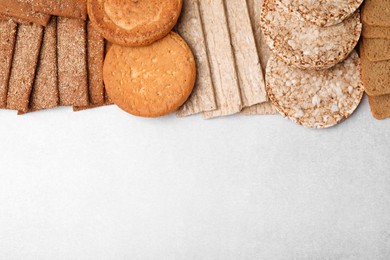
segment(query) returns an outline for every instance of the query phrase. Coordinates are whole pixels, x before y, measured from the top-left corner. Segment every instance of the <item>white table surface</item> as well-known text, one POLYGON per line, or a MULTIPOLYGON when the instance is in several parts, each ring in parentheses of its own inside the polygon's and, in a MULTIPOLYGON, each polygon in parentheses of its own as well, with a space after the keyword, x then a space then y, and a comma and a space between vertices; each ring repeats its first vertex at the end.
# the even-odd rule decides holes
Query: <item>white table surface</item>
POLYGON ((198 117, 177 120, 174 116, 157 119, 141 119, 130 116, 115 107, 111 107, 76 113, 64 108, 18 117, 11 111, 0 111, 0 259, 185 259, 251 259, 390 259, 390 120, 378 121, 371 118, 366 98, 352 118, 338 126, 327 130, 308 130, 278 116, 234 117, 205 121, 198 117))

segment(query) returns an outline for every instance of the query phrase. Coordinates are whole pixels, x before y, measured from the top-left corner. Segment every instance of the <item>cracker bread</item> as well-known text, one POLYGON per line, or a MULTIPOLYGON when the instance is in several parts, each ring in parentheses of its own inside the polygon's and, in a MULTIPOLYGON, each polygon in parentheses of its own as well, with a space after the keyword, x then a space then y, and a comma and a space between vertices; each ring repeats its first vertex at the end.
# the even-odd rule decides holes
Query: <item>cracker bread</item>
POLYGON ((362 65, 362 76, 364 84, 364 88, 368 95, 373 96, 379 96, 381 95, 390 94, 390 60, 374 62, 370 61, 367 57, 364 45, 361 45, 360 52, 361 59, 362 65))
POLYGON ((98 32, 105 38, 111 42, 119 45, 128 46, 146 46, 166 36, 175 26, 180 15, 182 4, 182 0, 166 0, 162 1, 158 0, 137 1, 121 0, 88 0, 87 6, 89 17, 98 32))
POLYGON ((42 27, 33 24, 28 25, 19 25, 18 28, 16 41, 13 58, 7 97, 7 109, 16 110, 23 112, 28 112, 29 100, 34 81, 37 64, 41 47, 43 32, 42 27))
POLYGON ((363 28, 362 33, 363 37, 369 39, 386 39, 390 40, 390 27, 371 26, 369 25, 363 24, 363 28))
POLYGON ((32 7, 34 11, 46 14, 64 17, 79 19, 86 20, 87 18, 87 0, 21 0, 23 1, 31 3, 32 7))
POLYGON ((197 68, 197 78, 194 89, 190 97, 182 107, 177 112, 177 116, 182 117, 200 113, 202 112, 215 110, 217 108, 211 76, 210 68, 202 25, 199 9, 198 0, 183 0, 183 8, 180 20, 177 26, 177 30, 178 32, 188 44, 193 51, 197 68))
POLYGON ((12 60, 16 38, 16 34, 17 26, 11 19, 6 21, 0 20, 0 108, 5 108, 7 103, 7 96, 8 86, 11 68, 12 60))
POLYGON ((268 102, 266 102, 249 107, 243 109, 241 112, 242 115, 273 115, 278 113, 269 100, 268 102))
POLYGON ((230 38, 226 15, 223 0, 199 0, 200 11, 202 18, 203 25, 205 29, 205 36, 209 59, 213 84, 216 96, 217 110, 203 113, 204 118, 208 119, 221 116, 225 116, 235 114, 240 112, 242 107, 241 95, 238 80, 234 57, 232 47, 229 40, 230 38))
POLYGON ((362 48, 364 48, 365 52, 366 58, 371 61, 379 61, 390 60, 390 40, 384 39, 369 39, 363 38, 362 42, 361 43, 362 48))
POLYGON ((381 120, 390 117, 390 95, 381 95, 383 96, 371 97, 373 96, 368 96, 368 98, 372 115, 377 119, 381 120))
POLYGON ((117 45, 113 45, 108 52, 104 63, 103 74, 104 81, 107 92, 112 101, 122 109, 132 115, 146 117, 157 117, 169 114, 177 110, 189 97, 193 89, 196 78, 196 67, 194 58, 190 49, 186 43, 178 34, 171 32, 168 36, 146 47, 125 47, 117 45))
POLYGON ((363 1, 364 0, 297 0, 280 0, 290 11, 298 13, 303 20, 311 23, 317 26, 332 26, 338 24, 342 22, 351 15, 359 8, 363 1))
POLYGON ((256 104, 262 103, 268 100, 265 88, 265 84, 254 37, 250 18, 246 1, 238 0, 230 0, 225 2, 228 24, 229 25, 231 42, 233 49, 241 94, 241 98, 243 107, 249 107, 256 104))
POLYGON ((95 30, 90 21, 88 21, 87 31, 88 37, 87 51, 88 55, 88 66, 89 100, 90 105, 99 105, 104 104, 104 96, 103 73, 103 66, 105 51, 105 45, 104 40, 96 30, 95 30))
POLYGON ((57 107, 59 103, 58 81, 57 72, 57 20, 54 16, 50 23, 45 27, 43 40, 38 62, 38 64, 29 104, 29 112, 30 112, 57 107))
POLYGON ((33 10, 30 0, 0 0, 0 13, 4 15, 11 16, 24 21, 34 23, 38 25, 45 26, 49 23, 50 15, 40 13, 33 10))
POLYGON ((375 26, 390 26, 390 2, 387 0, 365 0, 362 10, 362 19, 363 23, 368 25, 375 26))
POLYGON ((60 105, 65 106, 86 106, 89 104, 88 89, 87 57, 86 23, 82 20, 68 18, 58 17, 57 22, 57 31, 58 71, 58 83, 59 89, 60 105))
POLYGON ((268 94, 272 103, 281 115, 303 126, 311 128, 325 128, 333 126, 350 116, 358 106, 362 98, 364 91, 360 71, 360 60, 355 50, 345 61, 329 69, 321 71, 313 70, 304 70, 296 69, 285 64, 274 56, 270 60, 267 68, 266 79, 268 94))
POLYGON ((358 42, 361 34, 362 26, 359 12, 354 13, 353 15, 338 25, 327 27, 319 27, 303 21, 295 14, 289 11, 277 0, 265 0, 263 6, 261 18, 261 26, 266 37, 266 41, 272 50, 272 52, 289 65, 297 68, 306 69, 324 69, 332 67, 345 59, 351 53, 358 42))

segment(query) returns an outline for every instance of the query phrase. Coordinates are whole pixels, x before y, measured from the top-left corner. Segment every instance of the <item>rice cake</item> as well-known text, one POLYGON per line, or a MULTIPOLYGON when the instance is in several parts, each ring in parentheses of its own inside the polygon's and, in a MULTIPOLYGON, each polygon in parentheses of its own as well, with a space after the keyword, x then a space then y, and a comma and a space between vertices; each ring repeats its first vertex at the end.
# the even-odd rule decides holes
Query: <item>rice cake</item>
POLYGON ((371 112, 374 117, 379 120, 385 119, 390 117, 390 95, 384 95, 375 97, 369 96, 368 98, 371 112))
POLYGON ((358 42, 361 34, 362 26, 360 19, 360 13, 356 12, 350 17, 341 23, 334 26, 326 27, 320 27, 303 21, 295 14, 289 11, 277 0, 265 0, 263 6, 261 18, 261 24, 267 43, 275 55, 291 66, 302 69, 324 69, 332 67, 345 59, 351 53, 358 42))
POLYGON ((182 107, 177 111, 177 116, 182 117, 196 114, 217 109, 211 75, 210 67, 206 47, 205 40, 199 9, 198 0, 183 0, 182 14, 177 27, 178 32, 188 44, 193 51, 197 68, 197 78, 194 89, 190 97, 182 107))
POLYGON ((96 29, 103 37, 116 44, 126 46, 146 46, 166 36, 173 28, 176 24, 180 15, 182 4, 182 0, 163 0, 165 1, 155 0, 132 1, 124 0, 88 0, 87 6, 89 17, 96 29))
POLYGON ((371 61, 379 61, 390 60, 390 40, 386 39, 369 39, 363 38, 362 42, 361 43, 362 48, 364 48, 367 59, 371 61))
POLYGON ((53 1, 43 0, 23 0, 23 1, 31 3, 32 7, 34 11, 46 14, 64 17, 79 19, 86 20, 87 18, 87 0, 57 0, 53 1))
POLYGON ((24 21, 34 23, 38 25, 45 26, 49 23, 50 17, 50 15, 44 14, 37 12, 34 11, 30 2, 30 0, 0 0, 0 13, 4 15, 11 16, 24 21))
POLYGON ((363 28, 362 33, 363 37, 369 39, 386 39, 390 40, 390 27, 371 26, 369 25, 363 24, 363 28))
POLYGON ((19 25, 18 28, 10 77, 7 98, 7 109, 16 110, 23 112, 28 112, 29 100, 34 81, 36 69, 42 41, 43 31, 42 27, 34 24, 28 25, 19 25))
POLYGON ((229 31, 227 21, 223 0, 201 0, 199 3, 202 20, 204 28, 208 29, 204 31, 207 46, 213 84, 216 96, 217 110, 203 113, 204 118, 208 119, 221 116, 225 116, 235 114, 240 112, 242 107, 241 95, 239 86, 232 47, 230 41, 229 31))
POLYGON ((390 94, 390 60, 381 61, 375 62, 370 61, 367 57, 365 49, 363 45, 361 45, 360 52, 361 59, 362 65, 362 74, 364 85, 365 90, 369 96, 378 96, 388 94, 390 94))
POLYGON ((30 112, 57 107, 59 104, 58 81, 57 74, 57 20, 54 16, 50 23, 45 27, 43 40, 39 58, 38 65, 29 104, 29 112, 30 112))
POLYGON ((193 55, 190 49, 186 43, 178 34, 171 32, 168 36, 148 46, 138 47, 127 47, 116 45, 112 46, 106 56, 103 69, 103 76, 106 89, 109 96, 113 102, 125 111, 135 116, 150 117, 157 117, 169 114, 177 110, 189 97, 193 89, 196 78, 196 67, 193 55))
POLYGON ((16 34, 17 26, 11 19, 6 21, 0 20, 0 108, 6 108, 8 86, 11 68, 12 60, 16 38, 16 34))
POLYGON ((338 24, 342 22, 355 12, 360 6, 364 0, 297 0, 279 0, 292 12, 300 13, 299 14, 303 19, 303 20, 311 23, 317 26, 332 26, 338 24))
POLYGON ((225 2, 228 23, 230 31, 231 42, 233 47, 234 54, 241 95, 242 103, 243 107, 249 107, 256 104, 262 103, 268 100, 265 88, 265 84, 254 37, 250 18, 246 1, 236 0, 230 0, 225 2))
POLYGON ((362 10, 362 19, 363 23, 368 25, 375 26, 385 26, 389 27, 390 25, 390 1, 386 0, 365 0, 362 10))
POLYGON ((89 104, 88 89, 87 55, 86 25, 83 20, 59 17, 58 16, 57 25, 57 31, 58 71, 58 80, 60 101, 60 105, 65 106, 86 106, 89 104))
POLYGON ((360 60, 355 50, 345 61, 329 69, 321 71, 313 70, 300 70, 287 65, 272 55, 267 68, 266 79, 267 90, 271 101, 281 115, 288 118, 294 122, 310 128, 325 128, 333 126, 350 116, 358 106, 362 98, 364 91, 360 71, 360 60))

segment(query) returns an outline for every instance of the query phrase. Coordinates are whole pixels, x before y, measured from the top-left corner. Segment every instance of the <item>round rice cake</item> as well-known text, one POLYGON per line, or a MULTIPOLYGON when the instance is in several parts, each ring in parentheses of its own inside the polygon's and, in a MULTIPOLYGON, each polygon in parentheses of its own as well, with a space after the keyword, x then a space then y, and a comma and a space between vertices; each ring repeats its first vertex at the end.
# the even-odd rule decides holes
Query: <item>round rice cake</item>
POLYGON ((332 26, 338 24, 342 22, 355 12, 360 6, 364 0, 292 0, 280 0, 289 10, 295 12, 299 13, 302 18, 306 21, 318 26, 332 26))
POLYGON ((266 75, 266 86, 269 97, 272 103, 281 115, 303 126, 311 128, 325 128, 333 126, 350 116, 358 106, 364 93, 362 80, 360 72, 360 60, 355 50, 345 61, 329 69, 321 71, 313 70, 300 70, 287 65, 278 59, 273 55, 268 63, 266 75))
POLYGON ((135 116, 148 117, 157 117, 165 115, 175 111, 188 99, 194 87, 196 76, 196 67, 194 57, 190 49, 186 43, 178 34, 172 32, 164 38, 148 46, 138 47, 127 47, 116 45, 112 45, 106 56, 103 68, 103 77, 107 94, 115 104, 125 111, 135 116))
POLYGON ((283 60, 286 64, 302 69, 324 69, 332 67, 345 59, 352 51, 358 42, 362 31, 362 25, 360 21, 360 12, 356 12, 350 17, 341 23, 334 26, 326 27, 320 27, 304 21, 296 14, 290 11, 277 0, 265 0, 263 4, 261 19, 261 26, 265 36, 266 41, 273 53, 283 60))
POLYGON ((173 28, 176 24, 180 15, 182 6, 182 0, 136 0, 88 0, 87 6, 89 18, 97 31, 105 38, 109 41, 116 44, 126 46, 146 46, 166 36, 173 28))

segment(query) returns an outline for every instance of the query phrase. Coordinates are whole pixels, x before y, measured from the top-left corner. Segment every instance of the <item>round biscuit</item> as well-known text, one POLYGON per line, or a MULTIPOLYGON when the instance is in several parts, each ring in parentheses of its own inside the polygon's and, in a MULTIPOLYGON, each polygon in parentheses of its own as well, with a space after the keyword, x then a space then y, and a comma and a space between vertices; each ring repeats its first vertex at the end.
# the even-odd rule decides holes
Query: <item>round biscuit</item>
POLYGON ((196 67, 193 54, 187 44, 180 36, 172 32, 164 38, 148 46, 138 47, 126 47, 117 45, 113 45, 108 52, 105 59, 103 70, 103 78, 107 92, 112 101, 122 109, 132 115, 146 117, 157 117, 165 115, 175 111, 187 100, 193 89, 196 78, 196 67))
POLYGON ((321 71, 315 70, 300 70, 287 65, 278 59, 273 55, 268 63, 266 75, 266 86, 268 95, 272 103, 280 114, 296 123, 309 128, 327 128, 335 125, 347 118, 353 113, 358 106, 364 93, 362 80, 360 72, 360 60, 355 50, 345 61, 329 69, 321 71))
POLYGON ((361 34, 362 26, 360 19, 360 13, 356 12, 350 17, 341 23, 334 26, 326 27, 320 27, 304 21, 298 17, 298 15, 290 11, 281 4, 279 0, 265 0, 263 4, 261 19, 261 27, 264 33, 266 41, 273 53, 283 60, 286 64, 302 69, 324 69, 332 67, 345 59, 351 53, 358 42, 361 34))
POLYGON ((92 0, 88 0, 87 5, 89 18, 97 31, 105 38, 109 41, 116 44, 126 46, 146 46, 166 36, 173 28, 176 24, 180 15, 182 6, 182 0, 166 0, 162 1, 156 0, 92 0))
POLYGON ((299 13, 302 18, 306 21, 318 26, 332 26, 340 23, 346 19, 350 16, 359 8, 363 1, 364 0, 292 0, 280 0, 289 10, 295 12, 299 13))

